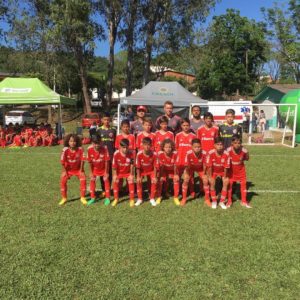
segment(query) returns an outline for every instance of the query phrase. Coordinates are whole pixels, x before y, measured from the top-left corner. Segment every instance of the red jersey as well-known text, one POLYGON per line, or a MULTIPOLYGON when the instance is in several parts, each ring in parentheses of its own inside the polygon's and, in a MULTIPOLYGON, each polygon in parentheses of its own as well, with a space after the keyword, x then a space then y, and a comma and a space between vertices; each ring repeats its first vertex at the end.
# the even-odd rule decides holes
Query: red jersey
POLYGON ((154 150, 154 148, 155 134, 154 133, 150 133, 147 135, 144 134, 144 132, 141 132, 137 134, 136 141, 136 149, 140 151, 140 150, 144 150, 142 148, 142 142, 143 138, 148 137, 152 140, 152 143, 151 150, 154 150))
POLYGON ((18 134, 14 136, 13 140, 13 144, 17 146, 21 146, 22 144, 22 142, 21 135, 18 135, 18 134))
POLYGON ((122 134, 120 134, 116 136, 115 144, 115 148, 118 149, 120 148, 120 141, 123 139, 127 139, 129 142, 129 150, 134 150, 136 149, 135 144, 135 138, 133 134, 130 134, 126 136, 122 134))
POLYGON ((215 149, 212 149, 208 154, 206 161, 207 166, 212 168, 212 174, 223 174, 225 168, 229 168, 229 165, 228 156, 226 152, 223 152, 220 156, 215 149))
POLYGON ((186 154, 185 161, 184 165, 189 168, 190 171, 193 172, 203 172, 204 170, 206 155, 207 155, 206 151, 202 150, 197 156, 193 150, 189 150, 186 154))
POLYGON ((122 154, 118 149, 114 154, 113 159, 112 166, 116 171, 117 176, 126 177, 127 177, 130 175, 131 167, 134 163, 134 156, 132 151, 128 151, 126 154, 122 154))
POLYGON ((245 166, 244 161, 249 159, 249 155, 248 150, 242 147, 241 151, 238 153, 235 152, 232 147, 229 147, 226 151, 228 155, 230 167, 229 176, 230 178, 238 180, 240 179, 242 180, 246 179, 246 170, 245 166))
POLYGON ((82 148, 80 147, 74 150, 72 150, 68 147, 64 147, 61 156, 61 164, 65 167, 66 171, 80 171, 81 165, 82 160, 83 162, 84 157, 84 153, 82 148))
POLYGON ((155 139, 154 146, 155 150, 157 153, 161 151, 161 150, 160 146, 163 141, 163 140, 168 139, 172 139, 170 140, 174 141, 174 134, 170 131, 165 132, 164 134, 159 131, 155 132, 155 139))
POLYGON ((177 165, 182 166, 186 165, 185 164, 185 158, 188 151, 192 149, 192 145, 191 144, 193 139, 197 137, 196 136, 194 133, 188 133, 187 135, 183 132, 181 132, 177 134, 175 138, 175 146, 178 153, 178 156, 177 165))
POLYGON ((157 155, 155 152, 151 151, 149 155, 144 154, 143 151, 139 151, 137 154, 136 159, 136 168, 139 169, 142 176, 149 175, 154 171, 154 169, 157 165, 157 155))
POLYGON ((106 146, 100 146, 100 147, 99 151, 95 150, 94 146, 92 145, 88 147, 87 158, 92 167, 93 174, 94 172, 99 176, 104 175, 106 170, 105 167, 105 162, 110 160, 109 154, 106 146))
POLYGON ((5 139, 6 134, 6 130, 3 128, 1 128, 0 131, 0 139, 5 139))
POLYGON ((174 173, 174 166, 177 160, 177 153, 176 151, 172 152, 170 156, 166 155, 165 152, 161 151, 158 154, 158 164, 160 168, 164 168, 162 169, 171 173, 174 173))
POLYGON ((204 125, 205 126, 201 126, 197 131, 197 137, 200 139, 202 148, 204 150, 207 152, 214 149, 214 140, 219 134, 219 130, 217 126, 213 126, 209 128, 208 128, 204 125))

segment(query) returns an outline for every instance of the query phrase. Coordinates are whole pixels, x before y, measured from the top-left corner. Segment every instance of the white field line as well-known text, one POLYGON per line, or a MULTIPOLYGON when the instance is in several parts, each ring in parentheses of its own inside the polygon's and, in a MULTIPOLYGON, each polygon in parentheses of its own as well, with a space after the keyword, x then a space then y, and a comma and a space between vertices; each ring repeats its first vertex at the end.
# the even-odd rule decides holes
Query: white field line
POLYGON ((291 193, 295 194, 300 193, 300 190, 248 190, 248 192, 261 193, 275 193, 273 194, 278 193, 291 193))

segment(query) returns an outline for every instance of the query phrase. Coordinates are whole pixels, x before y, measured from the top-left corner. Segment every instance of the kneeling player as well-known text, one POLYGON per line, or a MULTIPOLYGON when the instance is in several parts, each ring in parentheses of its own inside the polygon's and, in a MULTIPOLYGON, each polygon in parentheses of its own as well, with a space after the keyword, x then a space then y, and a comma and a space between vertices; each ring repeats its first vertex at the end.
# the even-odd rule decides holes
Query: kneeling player
POLYGON ((80 200, 84 206, 88 203, 85 198, 86 184, 86 177, 84 171, 84 155, 83 150, 81 147, 81 140, 76 134, 70 134, 65 137, 64 143, 64 147, 63 151, 61 155, 61 162, 63 169, 61 176, 61 183, 60 181, 61 189, 62 199, 58 205, 64 205, 67 201, 67 182, 72 176, 76 176, 80 181, 80 192, 81 196, 80 200))
POLYGON ((136 158, 136 182, 138 199, 134 206, 138 206, 143 203, 142 195, 143 197, 142 181, 143 177, 147 176, 148 183, 148 187, 151 181, 150 196, 150 202, 152 206, 156 206, 155 196, 156 192, 157 180, 157 173, 156 169, 157 165, 157 154, 151 150, 152 146, 152 141, 150 137, 146 137, 142 139, 142 148, 144 149, 138 152, 136 158))
POLYGON ((229 182, 228 173, 229 164, 228 163, 228 156, 226 152, 224 152, 223 139, 219 137, 216 137, 214 143, 215 149, 209 151, 206 161, 207 168, 210 186, 210 193, 212 201, 212 208, 215 209, 217 208, 217 198, 215 186, 216 186, 216 179, 219 178, 222 180, 222 189, 221 196, 219 204, 222 209, 226 209, 225 201, 227 194, 227 190, 229 182))
POLYGON ((134 207, 135 204, 134 201, 134 156, 133 152, 129 150, 129 140, 125 139, 122 139, 119 144, 119 149, 114 154, 112 165, 113 183, 114 200, 112 204, 114 207, 118 204, 119 196, 119 183, 121 178, 122 184, 124 178, 128 181, 129 190, 130 202, 129 200, 130 207, 134 207))
POLYGON ((247 150, 242 146, 242 142, 241 137, 237 136, 232 136, 232 146, 227 149, 229 160, 230 165, 229 174, 229 180, 230 180, 228 192, 228 198, 227 207, 229 208, 232 204, 232 186, 234 182, 240 182, 241 197, 242 197, 241 205, 247 208, 251 208, 250 204, 247 201, 247 189, 246 182, 247 184, 246 174, 246 170, 244 162, 249 160, 249 154, 247 150))
POLYGON ((159 176, 160 180, 158 183, 158 191, 157 193, 158 197, 156 203, 159 204, 161 203, 161 199, 162 189, 163 183, 167 187, 167 183, 169 179, 173 180, 174 192, 174 202, 176 205, 180 205, 180 202, 178 198, 179 192, 179 177, 177 168, 176 164, 177 158, 177 153, 175 150, 175 146, 174 142, 170 139, 165 139, 161 144, 161 150, 158 154, 158 158, 159 176))
POLYGON ((189 182, 194 180, 194 172, 198 173, 200 182, 202 179, 205 196, 205 203, 209 206, 211 206, 209 195, 209 191, 208 178, 205 172, 205 165, 206 153, 201 147, 200 139, 196 138, 192 140, 192 149, 187 152, 185 160, 185 167, 183 183, 182 188, 182 199, 181 204, 183 207, 186 203, 187 197, 187 193, 189 182))
MULTIPOLYGON (((97 176, 103 178, 104 185, 105 191, 105 196, 104 205, 110 205, 110 193, 109 170, 109 163, 110 159, 107 147, 101 144, 101 137, 98 135, 92 135, 92 145, 88 147, 87 158, 90 164, 90 192, 91 198, 88 202, 88 206, 95 202, 95 196, 96 180, 97 176)), ((103 190, 103 185, 102 188, 103 190)))

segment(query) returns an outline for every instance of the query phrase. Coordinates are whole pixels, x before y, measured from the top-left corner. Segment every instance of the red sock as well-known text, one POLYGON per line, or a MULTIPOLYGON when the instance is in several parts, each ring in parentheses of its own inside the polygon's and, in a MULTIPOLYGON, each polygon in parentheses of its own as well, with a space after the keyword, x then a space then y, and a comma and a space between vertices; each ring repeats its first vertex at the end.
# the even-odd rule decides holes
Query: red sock
POLYGON ((179 187, 179 181, 175 182, 173 180, 174 188, 174 198, 178 198, 179 192, 180 185, 179 187))
POLYGON ((205 186, 203 186, 205 195, 205 200, 206 200, 210 201, 209 192, 209 186, 207 185, 205 186))
POLYGON ((182 185, 182 201, 185 203, 187 199, 187 196, 188 184, 185 183, 185 181, 182 185))
POLYGON ((151 186, 150 199, 154 199, 156 195, 157 189, 157 183, 154 183, 152 179, 151 184, 151 186))
POLYGON ((96 182, 96 177, 93 176, 90 180, 90 194, 91 198, 95 198, 95 194, 96 182))
POLYGON ((60 184, 61 194, 62 198, 67 198, 67 185, 68 177, 66 174, 65 176, 61 176, 60 184))
POLYGON ((246 181, 241 181, 240 185, 241 197, 243 199, 241 199, 243 203, 247 203, 247 190, 246 181))
POLYGON ((232 202, 232 189, 233 183, 232 180, 229 184, 228 189, 228 202, 227 203, 231 204, 232 202))
POLYGON ((119 197, 119 180, 118 180, 114 182, 113 183, 113 189, 114 199, 117 199, 118 201, 119 197))
POLYGON ((129 198, 130 200, 134 200, 134 183, 132 182, 128 182, 129 192, 129 198))
POLYGON ((103 177, 104 184, 105 188, 105 196, 106 198, 110 198, 110 182, 108 176, 106 177, 108 178, 103 177))
POLYGON ((80 193, 81 197, 85 197, 86 189, 86 177, 84 173, 83 173, 79 176, 80 184, 80 193))
POLYGON ((211 190, 210 193, 212 201, 212 202, 216 202, 217 201, 216 196, 216 191, 215 190, 211 190))
POLYGON ((142 200, 142 193, 143 195, 142 190, 142 182, 138 183, 136 183, 137 189, 137 191, 138 199, 142 200))
POLYGON ((226 198, 227 194, 227 191, 223 190, 222 189, 221 195, 220 202, 224 202, 226 198))

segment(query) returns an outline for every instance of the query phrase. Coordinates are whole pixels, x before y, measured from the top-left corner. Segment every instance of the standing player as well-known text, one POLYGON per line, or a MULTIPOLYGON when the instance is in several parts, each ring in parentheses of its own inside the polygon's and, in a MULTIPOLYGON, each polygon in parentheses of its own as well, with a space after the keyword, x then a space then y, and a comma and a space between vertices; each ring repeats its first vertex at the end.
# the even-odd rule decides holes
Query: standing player
POLYGON ((120 178, 122 184, 124 178, 128 181, 129 191, 130 200, 129 201, 130 207, 134 207, 135 203, 134 202, 134 156, 133 152, 129 150, 129 139, 122 139, 119 144, 120 149, 115 152, 113 159, 112 167, 113 177, 113 184, 114 200, 112 204, 114 207, 118 204, 119 196, 119 188, 120 178))
POLYGON ((185 118, 180 121, 182 131, 178 133, 175 137, 175 148, 177 152, 178 156, 177 162, 179 177, 180 179, 182 175, 185 168, 185 160, 187 152, 192 149, 192 140, 197 137, 196 136, 195 134, 191 132, 190 127, 190 120, 186 118, 185 118))
POLYGON ((223 138, 224 144, 224 148, 225 150, 229 147, 231 146, 231 142, 233 135, 237 135, 242 138, 242 128, 239 124, 235 123, 234 124, 235 115, 235 111, 232 109, 227 109, 225 115, 226 120, 224 123, 219 126, 219 133, 222 138, 223 138))
POLYGON ((70 134, 65 137, 64 142, 64 147, 61 156, 61 162, 63 169, 62 171, 60 184, 61 188, 62 199, 59 203, 59 205, 64 205, 67 201, 67 182, 72 176, 76 176, 80 181, 80 194, 81 196, 80 200, 83 205, 86 205, 87 203, 85 196, 86 186, 86 177, 84 171, 84 155, 83 150, 81 147, 81 140, 76 134, 70 134))
POLYGON ((130 123, 130 130, 132 134, 136 135, 144 130, 143 127, 143 123, 147 110, 145 106, 138 106, 137 109, 137 119, 134 121, 130 123))
MULTIPOLYGON (((109 169, 109 163, 110 159, 107 147, 101 144, 101 137, 98 135, 92 135, 92 145, 88 147, 87 158, 90 165, 90 192, 91 198, 88 202, 88 205, 95 203, 95 198, 96 178, 99 177, 103 178, 105 193, 104 205, 110 205, 110 192, 109 169)), ((102 187, 103 190, 103 184, 102 187)))
POLYGON ((0 146, 3 148, 5 148, 6 144, 6 132, 5 128, 2 127, 2 125, 0 125, 0 146))
POLYGON ((143 131, 137 134, 136 141, 136 147, 138 151, 139 151, 143 150, 143 146, 142 143, 143 139, 147 137, 151 139, 152 143, 151 144, 151 150, 154 150, 154 143, 155 135, 152 131, 151 133, 152 126, 152 122, 151 119, 144 119, 143 122, 143 131))
POLYGON ((228 173, 229 166, 228 157, 227 153, 224 150, 223 140, 220 136, 215 139, 215 148, 209 152, 206 160, 207 170, 210 186, 210 193, 212 201, 212 208, 215 209, 217 208, 217 202, 216 187, 215 189, 217 177, 222 180, 222 187, 221 196, 220 200, 219 205, 222 209, 226 209, 225 200, 227 195, 227 191, 229 182, 228 173))
POLYGON ((157 193, 158 197, 156 203, 159 204, 161 203, 161 199, 162 189, 163 183, 167 183, 169 179, 173 180, 174 192, 174 201, 175 205, 180 205, 180 202, 178 198, 179 192, 179 177, 177 168, 176 164, 177 158, 177 153, 175 150, 175 146, 174 142, 170 139, 165 139, 161 145, 161 150, 158 154, 158 160, 159 176, 160 180, 158 183, 158 191, 157 193))
POLYGON ((204 122, 201 117, 201 109, 199 105, 194 105, 191 110, 192 116, 190 120, 191 128, 195 133, 197 132, 198 128, 204 125, 204 122))
POLYGON ((132 151, 135 151, 136 148, 135 143, 135 137, 134 135, 130 133, 130 122, 126 119, 121 122, 121 133, 117 135, 115 142, 115 148, 118 149, 120 148, 120 141, 123 139, 127 139, 129 142, 129 147, 128 149, 132 151))
POLYGON ((154 147, 157 154, 160 150, 161 152, 161 144, 164 140, 169 139, 173 141, 174 141, 174 136, 173 132, 169 131, 168 130, 168 119, 166 116, 162 116, 158 121, 158 124, 159 130, 155 132, 155 138, 154 147))
POLYGON ((197 131, 197 136, 200 140, 201 142, 201 146, 204 151, 208 152, 213 149, 214 149, 214 139, 219 135, 219 131, 218 127, 213 125, 214 120, 213 119, 213 115, 209 112, 208 112, 204 114, 204 119, 205 125, 201 126, 197 131))
POLYGON ((237 136, 232 136, 232 146, 227 149, 229 160, 230 165, 229 174, 229 179, 230 183, 229 184, 228 196, 227 209, 232 205, 232 185, 236 182, 240 182, 241 197, 242 197, 241 205, 247 208, 251 208, 251 207, 247 200, 247 187, 246 185, 247 181, 246 174, 246 170, 244 162, 249 160, 249 154, 247 150, 242 146, 242 142, 241 137, 237 136))
POLYGON ((137 153, 136 162, 136 180, 138 199, 134 206, 138 206, 143 203, 142 195, 143 197, 142 183, 142 179, 147 176, 148 184, 151 183, 150 194, 150 203, 152 206, 156 206, 155 197, 156 193, 157 179, 157 154, 151 150, 152 146, 152 141, 150 137, 145 137, 142 141, 142 145, 143 149, 137 153))
POLYGON ((202 180, 205 194, 205 203, 209 206, 211 206, 209 195, 209 190, 208 179, 205 173, 205 161, 207 153, 201 149, 201 141, 197 138, 192 139, 192 149, 186 153, 185 164, 184 178, 182 188, 182 197, 181 206, 185 206, 187 198, 187 193, 189 182, 194 180, 194 172, 198 173, 200 180, 202 180))

